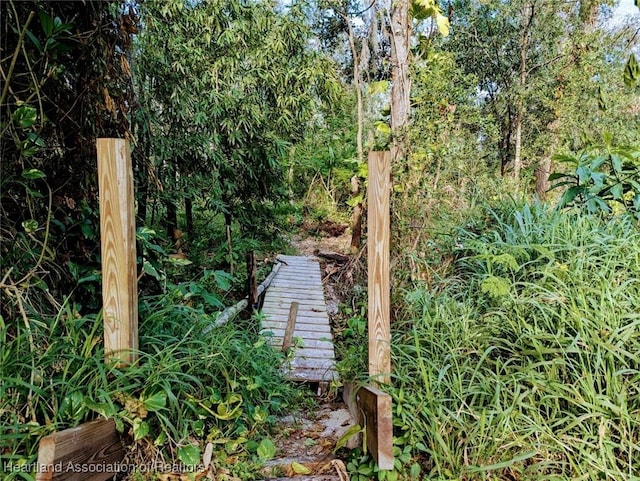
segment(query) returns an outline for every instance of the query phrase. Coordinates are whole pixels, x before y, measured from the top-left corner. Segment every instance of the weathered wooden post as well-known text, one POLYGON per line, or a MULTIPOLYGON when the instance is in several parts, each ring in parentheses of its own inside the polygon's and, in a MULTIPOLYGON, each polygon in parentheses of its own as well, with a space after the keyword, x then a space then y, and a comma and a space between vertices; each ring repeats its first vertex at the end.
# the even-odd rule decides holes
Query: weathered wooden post
POLYGON ((102 282, 105 358, 111 361, 116 361, 119 366, 124 366, 135 362, 137 356, 135 352, 138 348, 138 315, 136 261, 136 241, 132 168, 128 141, 123 139, 102 138, 97 140, 98 175, 99 182, 101 246, 102 262, 102 282))
MULTIPOLYGON (((138 321, 133 178, 128 140, 103 138, 97 140, 98 179, 99 183, 102 268, 105 361, 113 362, 122 367, 135 362, 138 345, 138 321)), ((39 441, 36 481, 106 481, 119 472, 125 453, 113 419, 101 419, 46 436, 39 441)))

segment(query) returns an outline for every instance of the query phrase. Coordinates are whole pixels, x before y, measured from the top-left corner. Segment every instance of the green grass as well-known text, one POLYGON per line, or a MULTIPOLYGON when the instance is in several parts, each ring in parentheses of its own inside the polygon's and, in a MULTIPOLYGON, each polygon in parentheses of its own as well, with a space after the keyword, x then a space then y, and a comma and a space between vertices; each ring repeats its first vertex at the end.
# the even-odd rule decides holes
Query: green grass
MULTIPOLYGON (((128 442, 141 448, 141 455, 158 455, 168 462, 199 463, 202 446, 209 441, 215 444, 214 460, 230 472, 242 468, 241 478, 249 479, 256 475, 247 466, 258 463, 257 442, 267 434, 277 414, 299 399, 299 392, 280 376, 278 369, 283 359, 281 354, 269 347, 250 324, 230 323, 203 336, 202 332, 215 318, 200 309, 173 303, 168 297, 142 298, 140 308, 140 350, 138 363, 126 369, 118 369, 104 365, 101 339, 102 318, 94 316, 80 316, 69 304, 54 318, 30 318, 30 331, 19 323, 3 321, 0 325, 0 438, 2 443, 1 462, 17 464, 35 462, 39 439, 45 435, 99 416, 112 417, 128 442), (232 456, 239 462, 225 467, 225 460, 232 456)), ((3 479, 33 479, 33 473, 16 472, 3 479)))
POLYGON ((395 374, 392 383, 397 453, 409 450, 398 470, 408 475, 410 467, 418 464, 425 479, 452 480, 563 480, 640 479, 640 330, 640 231, 632 220, 620 217, 607 222, 598 218, 549 211, 542 206, 527 206, 488 213, 482 226, 457 232, 460 245, 452 279, 443 280, 444 287, 434 293, 418 287, 405 295, 406 317, 394 325, 393 353, 395 374))

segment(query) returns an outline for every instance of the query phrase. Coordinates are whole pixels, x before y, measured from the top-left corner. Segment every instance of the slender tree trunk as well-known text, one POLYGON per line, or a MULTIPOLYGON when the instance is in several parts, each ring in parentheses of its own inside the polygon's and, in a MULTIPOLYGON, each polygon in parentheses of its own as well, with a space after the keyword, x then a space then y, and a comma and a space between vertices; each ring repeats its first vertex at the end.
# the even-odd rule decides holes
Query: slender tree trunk
MULTIPOLYGON (((146 225, 146 219, 147 215, 148 197, 149 190, 147 170, 145 164, 145 160, 141 155, 137 153, 139 150, 135 149, 132 157, 135 163, 134 167, 136 184, 137 200, 137 216, 141 225, 146 225)), ((144 150, 144 154, 147 160, 149 157, 149 144, 146 138, 144 141, 147 145, 144 150)))
MULTIPOLYGON (((345 20, 347 24, 349 41, 353 59, 353 79, 356 92, 357 108, 357 147, 358 163, 364 162, 364 150, 363 143, 364 117, 363 80, 362 81, 361 57, 358 53, 355 41, 355 37, 350 18, 345 15, 345 20)), ((352 216, 352 225, 351 248, 355 250, 359 249, 361 244, 362 230, 363 202, 354 206, 352 216)), ((356 175, 352 180, 352 195, 357 196, 360 191, 360 183, 356 175)))
POLYGON ((165 198, 166 218, 166 222, 167 234, 168 238, 173 239, 175 238, 175 234, 178 229, 177 222, 177 211, 176 206, 172 198, 165 198))
POLYGON ((535 12, 533 4, 526 4, 522 6, 521 15, 522 35, 520 45, 519 84, 519 89, 518 93, 515 132, 515 147, 512 176, 516 182, 516 189, 517 189, 522 167, 522 136, 524 116, 525 104, 523 96, 527 81, 528 73, 528 68, 527 61, 530 31, 533 21, 535 12))
POLYGON ((363 149, 364 109, 364 105, 362 91, 362 78, 360 66, 360 60, 355 43, 355 38, 351 22, 347 15, 345 18, 348 28, 348 37, 353 59, 353 79, 356 92, 357 108, 357 153, 359 162, 363 162, 364 158, 363 149))
POLYGON ((234 271, 233 249, 232 230, 232 217, 230 213, 224 213, 228 250, 229 258, 230 274, 233 275, 234 271))
POLYGON ((185 211, 185 215, 186 225, 185 229, 187 233, 190 237, 190 239, 194 232, 193 206, 193 203, 191 197, 184 197, 185 211))
POLYGON ((542 201, 546 201, 547 193, 550 187, 549 176, 551 172, 552 165, 551 156, 544 156, 539 162, 537 166, 535 171, 536 181, 536 191, 538 198, 542 201))
POLYGON ((175 234, 178 229, 177 214, 177 206, 174 201, 175 197, 176 183, 176 166, 169 163, 165 164, 166 172, 166 177, 167 183, 164 195, 165 195, 166 222, 167 234, 168 238, 175 239, 175 234))
POLYGON ((515 142, 515 148, 514 155, 513 168, 512 175, 517 184, 518 180, 519 181, 522 164, 522 133, 523 111, 524 107, 522 101, 519 101, 518 104, 516 117, 515 134, 514 138, 515 142))
POLYGON ((391 98, 391 127, 393 135, 394 148, 392 157, 394 162, 405 157, 408 149, 406 132, 409 120, 411 80, 409 75, 410 59, 410 33, 409 0, 395 0, 391 12, 391 75, 392 79, 391 98))

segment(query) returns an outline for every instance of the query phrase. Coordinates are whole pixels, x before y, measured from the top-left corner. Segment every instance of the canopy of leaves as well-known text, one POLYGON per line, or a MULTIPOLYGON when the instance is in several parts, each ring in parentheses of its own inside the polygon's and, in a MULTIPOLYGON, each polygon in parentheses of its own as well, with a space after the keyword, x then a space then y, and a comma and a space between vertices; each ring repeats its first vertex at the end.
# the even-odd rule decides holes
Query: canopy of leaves
POLYGON ((319 102, 330 99, 336 85, 329 65, 323 56, 309 48, 309 32, 302 21, 300 9, 294 5, 280 10, 274 2, 262 1, 244 2, 207 0, 202 2, 174 1, 146 1, 141 6, 141 17, 145 28, 136 45, 136 75, 139 92, 147 113, 156 167, 173 165, 178 177, 199 177, 200 188, 207 191, 211 202, 221 211, 236 217, 245 228, 257 225, 255 217, 263 211, 265 202, 277 199, 282 191, 283 172, 279 160, 286 152, 288 146, 302 138, 307 124, 319 102))

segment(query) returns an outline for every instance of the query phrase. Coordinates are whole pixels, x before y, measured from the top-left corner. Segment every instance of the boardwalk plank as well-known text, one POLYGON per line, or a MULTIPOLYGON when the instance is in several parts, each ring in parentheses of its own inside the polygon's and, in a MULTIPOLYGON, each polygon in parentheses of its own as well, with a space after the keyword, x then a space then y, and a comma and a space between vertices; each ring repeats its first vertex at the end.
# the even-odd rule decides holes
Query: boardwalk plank
POLYGON ((287 323, 291 302, 297 302, 299 306, 294 329, 293 337, 300 339, 301 347, 295 348, 294 356, 285 369, 288 377, 297 380, 319 382, 329 381, 337 377, 335 366, 335 356, 322 282, 319 260, 313 257, 291 256, 277 256, 284 263, 266 293, 263 306, 262 332, 272 334, 268 341, 275 346, 281 346, 287 323))

